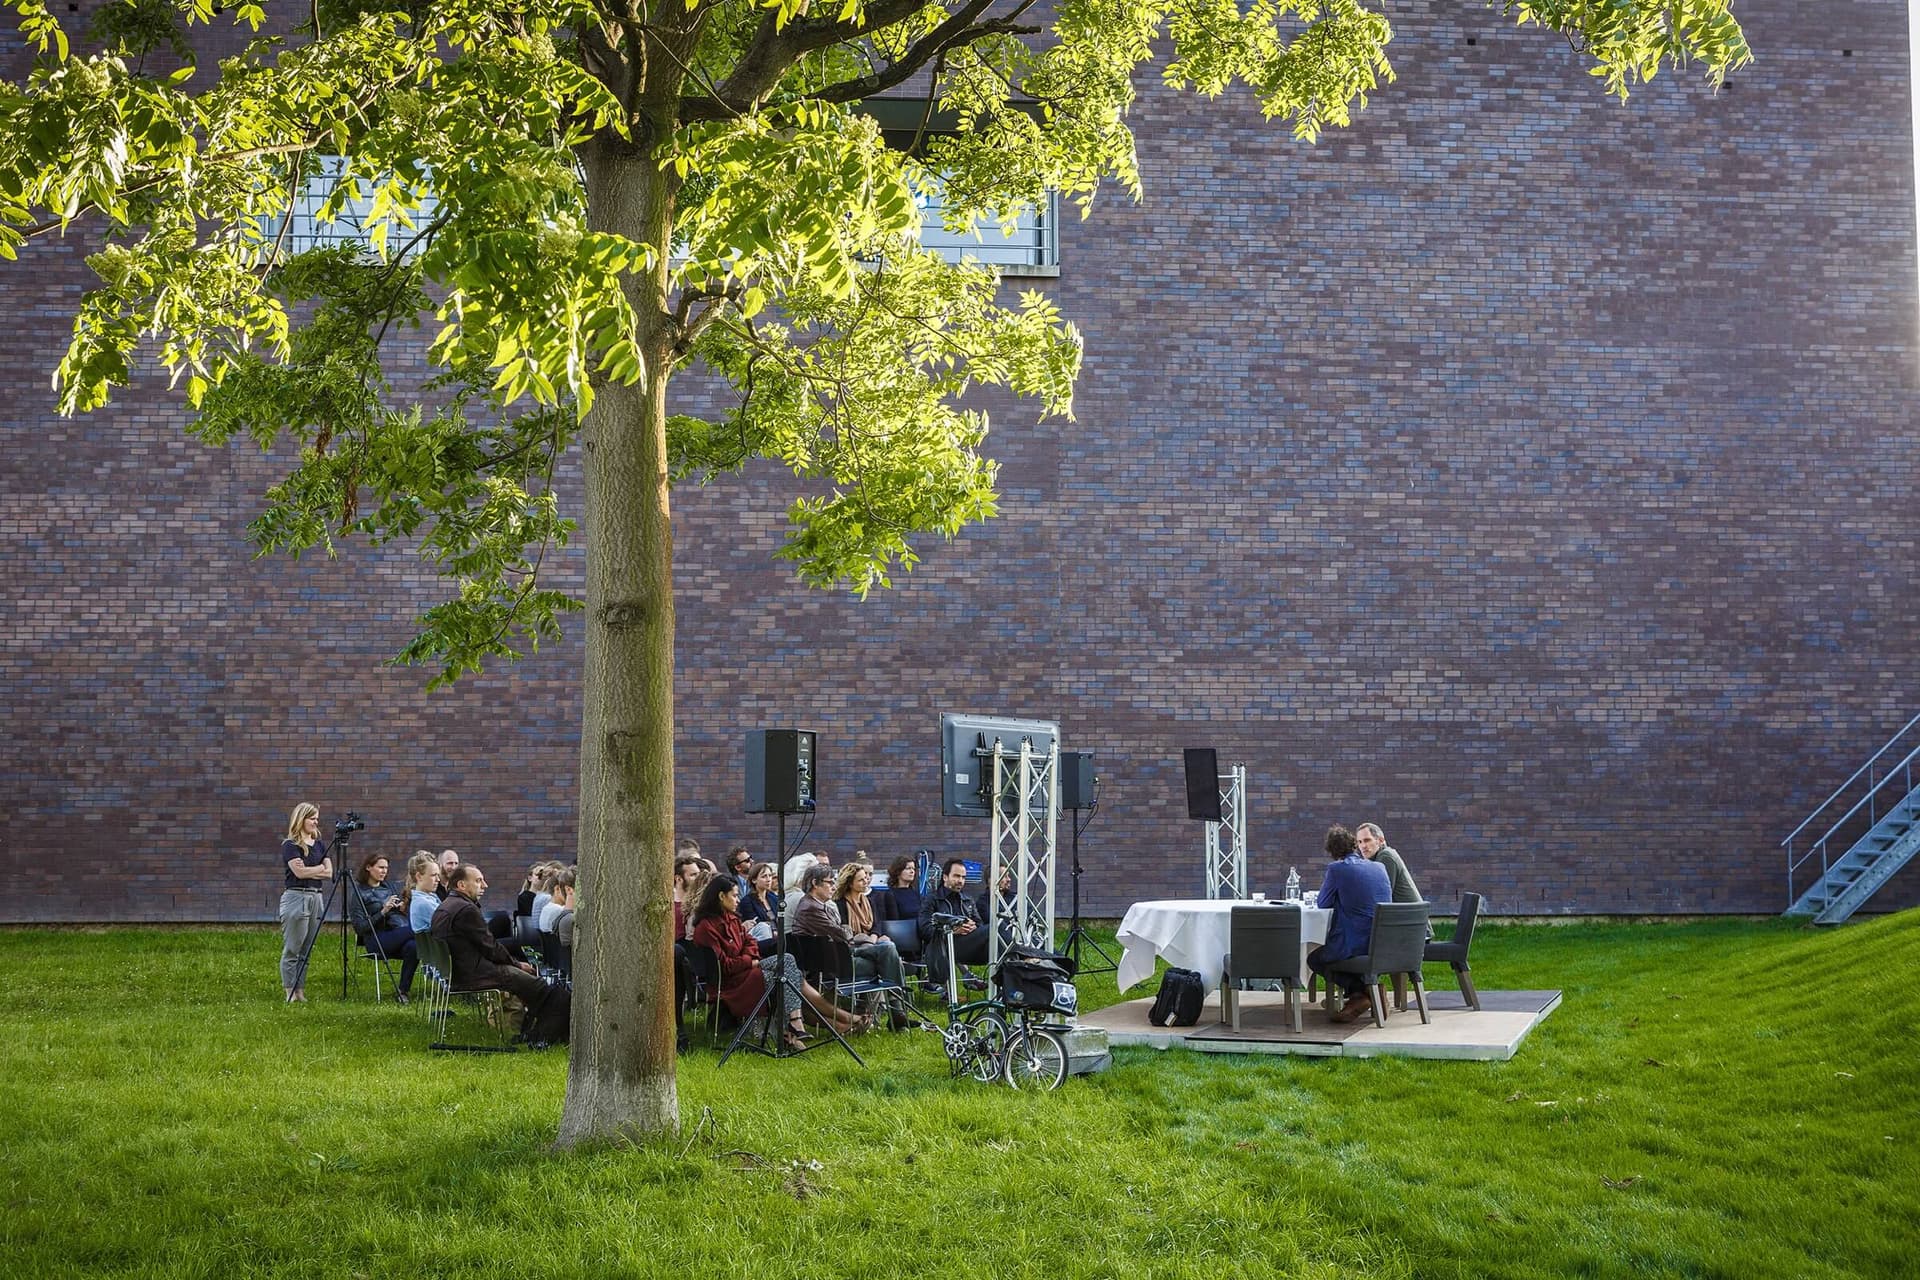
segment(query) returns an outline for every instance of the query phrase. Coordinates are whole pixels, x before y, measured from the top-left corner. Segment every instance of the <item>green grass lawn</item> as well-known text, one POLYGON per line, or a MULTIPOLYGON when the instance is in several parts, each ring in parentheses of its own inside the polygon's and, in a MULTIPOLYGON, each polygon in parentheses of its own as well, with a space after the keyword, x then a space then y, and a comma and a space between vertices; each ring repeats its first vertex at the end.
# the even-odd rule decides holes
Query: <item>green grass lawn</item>
MULTIPOLYGON (((1247 1057, 1123 1049, 1111 1070, 1038 1098, 950 1079, 932 1035, 867 1036, 864 1071, 835 1050, 779 1063, 697 1049, 681 1061, 682 1135, 655 1148, 552 1154, 566 1067, 561 1054, 432 1055, 417 1012, 337 999, 318 975, 309 1007, 279 1004, 272 931, 0 931, 0 1276, 958 1276, 967 1278, 1189 1276, 1914 1276, 1920 1204, 1920 1074, 1914 1069, 1920 912, 1828 931, 1765 923, 1486 928, 1475 939, 1475 972, 1482 988, 1562 988, 1566 1000, 1507 1063, 1247 1057)), ((1089 1009, 1117 998, 1108 974, 1081 984, 1089 1009)))

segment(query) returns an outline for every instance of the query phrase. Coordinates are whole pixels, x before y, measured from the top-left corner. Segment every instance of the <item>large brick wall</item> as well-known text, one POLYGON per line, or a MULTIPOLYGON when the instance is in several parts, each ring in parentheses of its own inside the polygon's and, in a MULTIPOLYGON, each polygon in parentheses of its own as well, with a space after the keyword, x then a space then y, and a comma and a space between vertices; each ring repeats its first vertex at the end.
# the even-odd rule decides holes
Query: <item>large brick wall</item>
MULTIPOLYGON (((771 845, 772 820, 740 813, 740 736, 752 727, 808 727, 822 735, 818 847, 982 852, 985 826, 938 817, 936 718, 942 709, 1059 718, 1068 744, 1096 752, 1106 806, 1082 842, 1089 909, 1115 915, 1133 898, 1198 891, 1200 828, 1183 817, 1179 748, 1206 744, 1249 766, 1255 884, 1311 869, 1328 822, 1381 821, 1435 901, 1478 888, 1503 912, 1766 911, 1785 904, 1777 840, 1917 708, 1913 526, 1915 254, 1905 6, 1891 2, 1806 6, 1774 1, 1740 7, 1760 61, 1718 96, 1682 75, 1612 103, 1552 39, 1469 5, 1395 6, 1394 83, 1350 129, 1302 147, 1244 107, 1145 90, 1135 115, 1147 201, 1110 197, 1063 229, 1057 297, 1088 343, 1075 423, 1034 425, 1030 406, 995 404, 1004 511, 868 601, 804 591, 771 561, 791 486, 771 467, 677 494, 680 827, 709 844, 771 845)), ((4 548, 0 863, 6 920, 245 919, 266 917, 278 888, 270 857, 295 799, 362 810, 381 849, 458 846, 508 884, 532 855, 564 855, 572 843, 579 647, 570 640, 504 672, 428 695, 420 672, 382 668, 437 585, 403 553, 352 547, 337 561, 251 561, 242 536, 274 461, 191 444, 163 391, 146 386, 90 420, 54 418, 47 386, 75 296, 78 241, 42 243, 0 277, 14 338, 0 367, 0 548, 4 548)), ((1913 901, 1912 873, 1885 901, 1913 901)))

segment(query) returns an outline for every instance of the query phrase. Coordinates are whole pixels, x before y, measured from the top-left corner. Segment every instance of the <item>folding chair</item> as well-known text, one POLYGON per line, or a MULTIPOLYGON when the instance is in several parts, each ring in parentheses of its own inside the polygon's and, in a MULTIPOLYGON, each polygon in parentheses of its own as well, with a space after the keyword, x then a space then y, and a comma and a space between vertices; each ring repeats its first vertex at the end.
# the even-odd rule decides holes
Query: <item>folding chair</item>
POLYGON ((718 1047, 718 1038, 721 1033, 720 1022, 723 1006, 720 998, 723 984, 723 974, 716 954, 710 947, 688 941, 684 945, 684 951, 695 980, 692 1002, 705 1004, 710 1047, 718 1047))
POLYGON ((506 1003, 506 993, 496 989, 459 990, 453 987, 450 954, 445 942, 428 936, 415 936, 422 969, 430 968, 434 975, 430 988, 429 1024, 433 1035, 427 1047, 432 1050, 475 1052, 513 1052, 517 1049, 506 1003), (460 1021, 475 1028, 476 1043, 452 1043, 447 1036, 448 1026, 455 1016, 451 1006, 457 998, 470 1016, 460 1021), (487 1030, 495 1033, 490 1037, 483 1035, 487 1030))
POLYGON ((876 996, 885 1011, 920 1024, 926 1021, 914 1006, 905 987, 888 981, 878 973, 863 977, 857 975, 857 959, 848 944, 835 937, 815 940, 826 943, 832 959, 832 968, 828 976, 836 1003, 844 996, 849 1010, 854 1007, 853 1002, 864 996, 876 996))

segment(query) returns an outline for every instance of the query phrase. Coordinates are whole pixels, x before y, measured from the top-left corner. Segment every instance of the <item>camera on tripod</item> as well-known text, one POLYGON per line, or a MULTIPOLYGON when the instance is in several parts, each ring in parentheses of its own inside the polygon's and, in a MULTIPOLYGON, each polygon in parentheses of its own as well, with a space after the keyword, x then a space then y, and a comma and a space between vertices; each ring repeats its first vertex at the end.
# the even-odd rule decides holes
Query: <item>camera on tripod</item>
POLYGON ((334 825, 336 837, 336 842, 346 841, 352 832, 365 829, 366 823, 356 812, 348 811, 344 818, 337 820, 334 825))

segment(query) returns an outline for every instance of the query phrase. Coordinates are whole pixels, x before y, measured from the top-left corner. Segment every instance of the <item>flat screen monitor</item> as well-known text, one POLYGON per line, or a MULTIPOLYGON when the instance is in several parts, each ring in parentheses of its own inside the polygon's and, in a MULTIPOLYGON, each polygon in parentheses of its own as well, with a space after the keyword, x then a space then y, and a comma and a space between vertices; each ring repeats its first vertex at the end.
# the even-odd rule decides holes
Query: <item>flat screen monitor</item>
POLYGON ((1034 753, 1044 758, 1059 738, 1058 722, 946 713, 941 714, 941 762, 942 814, 949 817, 990 818, 993 762, 990 754, 995 743, 1017 757, 1023 741, 1031 743, 1034 753))

